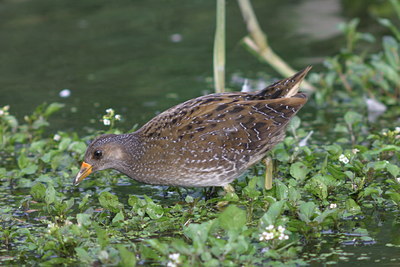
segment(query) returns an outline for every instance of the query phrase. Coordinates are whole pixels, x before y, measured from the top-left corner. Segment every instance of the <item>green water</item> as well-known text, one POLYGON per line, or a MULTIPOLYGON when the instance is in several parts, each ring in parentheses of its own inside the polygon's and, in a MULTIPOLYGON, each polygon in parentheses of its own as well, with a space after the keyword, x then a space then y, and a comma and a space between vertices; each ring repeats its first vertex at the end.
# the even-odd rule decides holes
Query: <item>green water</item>
MULTIPOLYGON (((101 0, 77 1, 55 0, 39 0, 35 1, 2 1, 0 7, 0 105, 10 104, 12 112, 20 116, 30 113, 40 103, 57 101, 68 104, 64 112, 51 123, 55 129, 67 129, 80 130, 83 126, 102 127, 98 120, 106 108, 113 107, 126 118, 124 126, 129 129, 134 123, 142 124, 158 112, 183 101, 212 91, 212 84, 208 82, 212 74, 212 54, 215 18, 215 7, 213 1, 117 1, 113 2, 101 0), (60 98, 59 91, 68 88, 72 95, 67 98, 60 98), (178 34, 181 38, 180 42, 171 41, 173 34, 178 34)), ((320 64, 323 57, 334 53, 337 48, 330 40, 335 38, 337 31, 335 23, 342 21, 339 1, 301 1, 254 1, 254 7, 259 16, 261 26, 266 29, 271 44, 280 55, 297 69, 309 64, 320 64), (330 14, 324 23, 315 23, 307 16, 314 3, 323 2, 327 5, 320 5, 321 15, 330 14)), ((256 78, 261 71, 273 77, 278 76, 271 68, 259 62, 245 50, 240 41, 247 33, 236 1, 227 1, 227 84, 238 90, 240 85, 229 83, 233 73, 239 73, 241 77, 256 78)))
MULTIPOLYGON (((29 113, 42 102, 61 102, 66 104, 65 111, 51 120, 52 130, 73 130, 81 132, 87 126, 99 129, 103 127, 99 121, 106 108, 112 107, 125 118, 121 128, 128 129, 135 123, 142 124, 159 112, 183 101, 212 91, 212 53, 215 17, 215 1, 155 0, 142 1, 134 0, 109 1, 101 0, 74 1, 66 0, 47 0, 25 1, 10 0, 0 2, 0 107, 9 103, 12 112, 20 117, 29 113), (71 96, 63 99, 58 95, 62 89, 70 89, 71 96), (182 38, 179 42, 171 41, 173 35, 182 38)), ((296 68, 311 64, 318 66, 325 56, 337 53, 339 36, 335 24, 345 19, 346 11, 338 0, 308 1, 281 0, 277 1, 252 1, 262 27, 267 32, 271 46, 288 62, 296 68)), ((390 211, 379 216, 371 216, 369 230, 375 233, 376 243, 367 245, 346 243, 341 240, 334 240, 316 253, 323 253, 334 246, 352 254, 349 259, 364 265, 383 264, 394 267, 400 260, 396 249, 389 248, 384 245, 400 238, 398 229, 392 229, 393 215, 390 211), (367 254, 368 260, 356 260, 363 254, 367 254)), ((235 0, 227 3, 227 77, 229 88, 239 89, 240 85, 232 81, 233 74, 254 79, 267 73, 267 79, 278 76, 271 68, 259 62, 242 47, 240 41, 247 33, 235 0)), ((159 195, 159 188, 122 183, 112 190, 123 197, 132 192, 144 192, 149 195, 159 195)), ((19 198, 7 197, 7 192, 1 194, 1 203, 17 207, 19 198)), ((351 264, 342 259, 340 265, 346 266, 351 264)), ((309 247, 311 253, 315 247, 309 247)))

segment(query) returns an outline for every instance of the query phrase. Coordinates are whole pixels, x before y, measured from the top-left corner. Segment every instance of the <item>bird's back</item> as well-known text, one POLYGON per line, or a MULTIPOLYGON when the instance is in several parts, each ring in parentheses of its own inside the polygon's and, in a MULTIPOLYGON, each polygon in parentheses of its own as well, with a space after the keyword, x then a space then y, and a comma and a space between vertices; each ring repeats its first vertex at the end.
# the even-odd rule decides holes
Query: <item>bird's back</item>
POLYGON ((244 172, 247 168, 262 158, 268 150, 283 139, 285 127, 291 119, 307 101, 306 95, 298 92, 299 85, 306 75, 310 68, 306 69, 287 79, 282 80, 260 91, 253 93, 224 93, 207 95, 187 101, 162 113, 147 123, 136 133, 143 141, 144 154, 140 161, 147 164, 147 170, 140 174, 141 177, 152 176, 151 183, 158 184, 197 186, 222 186, 227 184, 244 172))

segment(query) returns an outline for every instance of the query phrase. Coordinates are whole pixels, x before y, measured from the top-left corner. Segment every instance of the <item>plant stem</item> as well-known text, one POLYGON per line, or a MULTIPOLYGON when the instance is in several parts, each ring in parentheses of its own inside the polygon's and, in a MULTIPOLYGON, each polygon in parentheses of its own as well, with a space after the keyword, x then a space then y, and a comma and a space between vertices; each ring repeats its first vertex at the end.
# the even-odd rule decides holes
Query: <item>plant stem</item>
POLYGON ((273 167, 272 158, 269 156, 265 158, 264 163, 266 168, 265 179, 265 189, 268 190, 272 189, 273 185, 272 186, 273 174, 273 167))
MULTIPOLYGON (((266 34, 262 31, 260 27, 255 14, 251 5, 250 0, 237 0, 240 8, 250 36, 246 36, 243 40, 243 42, 250 51, 256 55, 265 62, 269 64, 278 72, 284 77, 291 76, 297 72, 292 68, 272 50, 268 43, 266 34)), ((315 87, 303 80, 303 87, 304 91, 311 92, 315 91, 315 87)))
POLYGON ((217 0, 217 13, 216 30, 214 42, 214 51, 213 60, 214 76, 215 90, 218 94, 225 91, 225 0, 217 0))

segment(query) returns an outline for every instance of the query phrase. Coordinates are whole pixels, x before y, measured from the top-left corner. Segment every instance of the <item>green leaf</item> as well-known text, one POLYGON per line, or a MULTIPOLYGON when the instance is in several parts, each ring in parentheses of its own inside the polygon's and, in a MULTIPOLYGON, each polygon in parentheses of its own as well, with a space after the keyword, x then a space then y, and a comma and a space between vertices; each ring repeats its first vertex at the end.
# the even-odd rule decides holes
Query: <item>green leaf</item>
POLYGON ((18 127, 18 122, 16 118, 14 116, 8 115, 9 116, 5 116, 3 117, 5 122, 12 128, 14 129, 18 127))
POLYGON ((287 151, 283 146, 283 144, 278 144, 273 151, 274 156, 274 160, 275 159, 281 162, 288 162, 290 158, 290 156, 287 151))
POLYGON ((42 153, 43 151, 43 149, 47 143, 45 140, 41 140, 34 142, 30 145, 29 149, 31 152, 42 153))
POLYGON ((37 169, 38 171, 38 166, 34 164, 32 164, 26 167, 21 170, 21 174, 25 174, 30 175, 36 173, 37 169))
POLYGON ((97 225, 96 224, 95 228, 97 236, 97 242, 103 250, 109 243, 109 238, 106 230, 97 225))
POLYGON ((83 198, 80 199, 82 200, 80 200, 78 208, 81 210, 82 210, 89 201, 89 199, 91 196, 90 194, 86 194, 83 198))
POLYGON ((74 203, 74 198, 71 198, 67 200, 63 200, 63 203, 67 204, 65 206, 64 212, 71 209, 73 207, 74 203))
POLYGON ((252 178, 251 178, 247 185, 242 191, 244 195, 252 199, 256 199, 261 193, 260 190, 258 190, 256 186, 259 179, 260 178, 256 176, 252 178))
POLYGON ((41 201, 45 200, 46 192, 46 188, 44 184, 40 183, 35 183, 37 184, 33 185, 30 191, 31 196, 32 194, 33 199, 37 201, 41 201))
POLYGON ((399 52, 399 46, 396 40, 391 36, 384 36, 383 39, 383 44, 385 56, 386 59, 389 63, 393 69, 398 69, 400 64, 398 50, 399 52))
POLYGON ((121 260, 119 264, 121 266, 131 267, 135 267, 136 265, 136 257, 135 253, 132 252, 122 245, 118 245, 117 247, 121 258, 121 260))
POLYGON ((326 209, 326 210, 316 217, 314 220, 315 221, 319 224, 323 223, 326 218, 337 211, 332 209, 326 209))
POLYGON ((142 207, 145 207, 146 205, 146 201, 141 199, 134 195, 130 195, 128 200, 128 204, 134 208, 134 209, 142 207))
POLYGON ((181 239, 173 239, 171 243, 171 246, 179 252, 179 253, 184 254, 191 254, 193 249, 192 250, 192 246, 188 245, 186 242, 181 239))
POLYGON ((152 220, 153 219, 157 219, 161 218, 164 214, 164 210, 162 206, 155 203, 154 203, 152 199, 145 195, 144 197, 147 203, 146 206, 146 212, 152 220))
POLYGON ((47 205, 54 203, 54 202, 56 198, 56 192, 53 186, 49 184, 46 190, 45 195, 45 201, 47 205))
POLYGON ((239 208, 234 205, 231 205, 225 209, 219 216, 218 219, 220 226, 224 229, 228 231, 231 230, 238 230, 242 228, 246 223, 247 218, 246 217, 246 212, 243 210, 239 208))
POLYGON ((168 254, 169 250, 169 245, 157 239, 151 239, 146 241, 146 243, 147 243, 153 248, 158 251, 162 254, 168 254))
POLYGON ((275 185, 276 195, 277 199, 281 200, 286 199, 288 198, 289 190, 287 186, 279 180, 275 180, 275 185))
POLYGON ((341 170, 342 169, 338 167, 330 164, 328 164, 327 169, 329 174, 330 174, 336 179, 340 179, 346 177, 346 174, 341 170))
POLYGON ((380 188, 376 188, 372 186, 370 186, 366 187, 360 194, 360 197, 366 197, 372 195, 379 195, 377 196, 381 195, 382 191, 380 188))
POLYGON ((399 75, 397 70, 392 68, 391 66, 383 62, 373 61, 372 64, 377 70, 383 74, 385 78, 395 84, 399 84, 400 82, 400 75, 399 75))
POLYGON ((300 162, 296 162, 290 166, 290 174, 295 178, 299 180, 304 180, 306 176, 310 171, 310 170, 304 163, 300 162))
POLYGON ((188 195, 185 197, 185 202, 188 203, 194 203, 194 198, 192 196, 188 195))
POLYGON ((76 215, 77 221, 78 224, 84 226, 90 226, 92 224, 91 215, 89 214, 84 213, 80 213, 76 215))
POLYGON ((48 152, 46 153, 41 157, 40 158, 43 162, 48 163, 50 162, 52 156, 52 152, 48 152))
POLYGON ((29 165, 29 161, 26 155, 24 154, 26 153, 21 152, 20 156, 19 156, 17 161, 18 165, 19 168, 22 169, 28 166, 29 165))
POLYGON ((195 251, 199 253, 203 252, 203 249, 208 238, 209 233, 215 222, 214 220, 212 220, 199 224, 191 224, 186 228, 185 228, 183 232, 184 232, 185 236, 191 239, 193 243, 193 247, 195 251))
POLYGON ((385 193, 385 194, 389 196, 392 201, 397 205, 400 205, 400 193, 398 193, 390 190, 385 193))
POLYGON ((141 244, 140 247, 140 257, 147 260, 149 259, 158 260, 158 261, 160 260, 160 256, 157 254, 155 250, 149 247, 148 246, 148 245, 141 244))
POLYGON ((84 154, 87 148, 87 146, 84 142, 78 141, 74 141, 69 145, 68 150, 74 152, 78 154, 84 154))
POLYGON ((40 129, 40 128, 49 126, 49 124, 43 117, 39 117, 38 119, 33 122, 32 127, 32 128, 38 130, 36 129, 40 129))
MULTIPOLYGON (((389 19, 383 18, 379 18, 377 19, 380 24, 390 29, 394 35, 399 41, 400 39, 400 33, 398 29, 389 19)), ((391 1, 394 2, 396 1, 391 1)))
POLYGON ((393 151, 400 152, 400 146, 392 145, 387 145, 377 150, 371 150, 366 152, 365 154, 367 154, 374 155, 379 154, 383 152, 393 151))
POLYGON ((301 121, 299 117, 298 116, 294 116, 294 118, 293 116, 289 123, 289 129, 295 130, 298 129, 301 123, 301 121))
POLYGON ((51 103, 46 109, 44 113, 44 116, 48 117, 49 116, 63 108, 65 106, 64 104, 55 102, 56 103, 51 103))
POLYGON ((310 223, 315 212, 316 208, 316 204, 313 202, 304 202, 300 205, 299 210, 299 218, 303 221, 307 223, 310 223))
POLYGON ((287 202, 284 200, 279 200, 281 201, 274 202, 269 208, 267 212, 263 215, 262 220, 266 225, 274 225, 277 219, 281 214, 283 212, 284 206, 284 204, 287 202))
POLYGON ((400 168, 396 165, 388 163, 386 167, 387 171, 395 178, 397 177, 400 172, 400 168))
POLYGON ((0 179, 1 179, 5 178, 7 171, 5 168, 0 168, 0 179))
POLYGON ((93 259, 86 250, 82 247, 77 247, 76 246, 75 251, 79 259, 80 263, 85 263, 91 265, 91 264, 93 261, 93 259))
POLYGON ((352 199, 347 199, 345 204, 346 208, 347 211, 351 214, 355 215, 361 213, 361 209, 359 205, 352 199))
POLYGON ((387 161, 378 161, 374 162, 369 162, 367 165, 368 168, 373 168, 375 170, 380 170, 385 169, 388 163, 387 161))
POLYGON ((71 144, 72 140, 69 138, 62 138, 61 142, 59 144, 58 148, 61 152, 62 151, 66 150, 69 145, 71 144))
POLYGON ((354 124, 362 121, 362 115, 359 113, 352 111, 348 111, 344 116, 344 118, 345 122, 349 125, 354 125, 354 124))
MULTIPOLYGON (((338 156, 343 153, 342 152, 343 150, 341 146, 334 144, 335 145, 331 145, 325 146, 325 150, 329 152, 331 155, 338 156)), ((347 130, 346 131, 347 133, 347 130)))
POLYGON ((109 192, 105 191, 100 194, 99 199, 100 204, 103 208, 112 212, 117 213, 123 208, 123 206, 119 201, 117 196, 112 194, 109 192))
POLYGON ((301 198, 301 194, 300 194, 299 190, 298 190, 293 186, 289 186, 289 194, 288 192, 289 201, 297 203, 301 198))
POLYGON ((125 217, 124 219, 124 215, 122 211, 121 211, 117 213, 114 217, 112 221, 112 224, 114 224, 118 222, 124 221, 125 217))
POLYGON ((310 179, 306 186, 307 190, 311 192, 313 194, 318 197, 322 200, 324 200, 326 199, 328 195, 328 191, 327 186, 321 178, 322 177, 317 175, 310 179))

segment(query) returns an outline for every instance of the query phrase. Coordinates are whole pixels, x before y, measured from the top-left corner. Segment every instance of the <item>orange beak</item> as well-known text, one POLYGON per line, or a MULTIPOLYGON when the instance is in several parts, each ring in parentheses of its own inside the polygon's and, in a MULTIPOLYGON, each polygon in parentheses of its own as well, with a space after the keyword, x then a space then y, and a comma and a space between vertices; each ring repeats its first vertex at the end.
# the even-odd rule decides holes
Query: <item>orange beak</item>
POLYGON ((83 162, 81 166, 80 170, 73 182, 73 183, 75 186, 77 185, 92 172, 92 165, 89 164, 85 162, 83 162))

